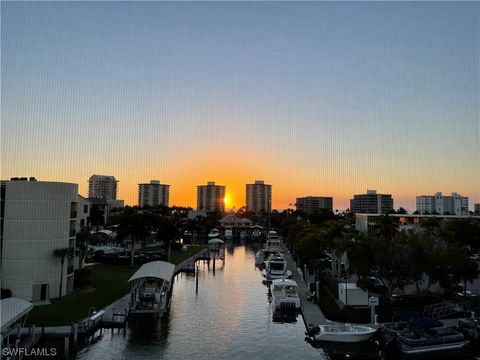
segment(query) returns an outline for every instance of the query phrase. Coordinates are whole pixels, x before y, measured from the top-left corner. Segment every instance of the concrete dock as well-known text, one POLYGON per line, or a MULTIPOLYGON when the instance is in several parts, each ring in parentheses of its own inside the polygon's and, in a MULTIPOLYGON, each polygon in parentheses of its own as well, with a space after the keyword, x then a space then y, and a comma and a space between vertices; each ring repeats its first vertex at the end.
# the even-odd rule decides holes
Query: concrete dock
POLYGON ((316 325, 323 324, 327 323, 328 321, 318 305, 308 300, 307 297, 311 295, 310 291, 307 285, 300 272, 298 271, 297 266, 291 255, 286 248, 284 252, 287 263, 288 268, 292 273, 292 279, 298 283, 297 290, 300 298, 301 306, 301 311, 304 322, 306 329, 308 329, 310 324, 316 325))

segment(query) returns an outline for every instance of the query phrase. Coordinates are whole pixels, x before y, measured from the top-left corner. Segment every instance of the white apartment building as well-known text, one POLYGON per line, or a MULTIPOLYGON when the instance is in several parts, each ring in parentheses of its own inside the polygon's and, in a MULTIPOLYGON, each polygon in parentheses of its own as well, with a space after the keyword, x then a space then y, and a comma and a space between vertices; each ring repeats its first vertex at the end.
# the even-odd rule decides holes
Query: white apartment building
POLYGON ((97 175, 93 174, 88 180, 89 184, 89 193, 88 198, 102 198, 114 200, 117 198, 117 185, 118 181, 116 180, 114 176, 97 175))
POLYGON ((169 205, 169 189, 170 185, 161 184, 159 180, 151 180, 150 183, 139 184, 138 203, 139 207, 150 206, 156 206, 160 205, 168 207, 169 205))
POLYGON ((416 209, 421 215, 426 213, 431 214, 447 215, 466 216, 469 214, 468 207, 468 198, 456 193, 452 193, 451 196, 443 196, 441 192, 437 192, 434 196, 421 195, 416 197, 416 209))
POLYGON ((256 180, 254 184, 246 184, 246 210, 258 213, 263 210, 267 213, 271 212, 272 189, 272 185, 265 184, 263 180, 256 180))
POLYGON ((207 182, 207 185, 201 185, 197 186, 197 210, 203 210, 207 212, 212 212, 218 210, 223 213, 225 206, 225 186, 221 185, 216 185, 215 182, 207 182))
POLYGON ((85 225, 89 209, 88 202, 78 195, 78 185, 69 183, 37 181, 33 178, 29 181, 24 178, 12 178, 12 181, 1 181, 1 204, 2 210, 0 243, 1 247, 1 278, 2 288, 11 289, 13 297, 17 297, 30 301, 40 301, 59 297, 60 282, 62 282, 62 296, 73 292, 74 280, 73 273, 78 264, 73 256, 65 258, 62 272, 61 259, 54 257, 54 250, 68 248, 73 253, 75 246, 76 232, 83 221, 85 225))

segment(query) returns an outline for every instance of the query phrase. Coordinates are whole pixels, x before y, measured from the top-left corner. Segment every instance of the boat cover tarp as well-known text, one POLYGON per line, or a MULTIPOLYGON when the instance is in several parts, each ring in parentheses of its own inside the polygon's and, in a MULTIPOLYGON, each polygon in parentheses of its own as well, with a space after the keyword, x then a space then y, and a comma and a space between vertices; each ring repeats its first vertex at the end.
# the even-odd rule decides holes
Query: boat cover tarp
POLYGON ((1 332, 3 333, 11 325, 17 321, 26 314, 33 308, 33 304, 29 302, 19 298, 12 297, 0 300, 0 312, 1 332))
POLYGON ((129 280, 129 282, 139 279, 149 277, 161 279, 168 281, 172 280, 175 270, 175 265, 171 263, 162 261, 155 261, 146 263, 140 267, 137 271, 129 280))

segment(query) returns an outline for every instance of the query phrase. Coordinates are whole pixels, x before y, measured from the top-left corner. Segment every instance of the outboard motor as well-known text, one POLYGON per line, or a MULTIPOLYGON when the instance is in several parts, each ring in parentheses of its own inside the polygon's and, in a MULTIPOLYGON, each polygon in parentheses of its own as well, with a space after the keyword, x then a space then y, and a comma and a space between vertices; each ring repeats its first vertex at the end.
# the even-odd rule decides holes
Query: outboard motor
POLYGON ((319 333, 320 331, 320 327, 318 326, 314 326, 312 327, 311 327, 304 333, 308 336, 312 337, 319 333))

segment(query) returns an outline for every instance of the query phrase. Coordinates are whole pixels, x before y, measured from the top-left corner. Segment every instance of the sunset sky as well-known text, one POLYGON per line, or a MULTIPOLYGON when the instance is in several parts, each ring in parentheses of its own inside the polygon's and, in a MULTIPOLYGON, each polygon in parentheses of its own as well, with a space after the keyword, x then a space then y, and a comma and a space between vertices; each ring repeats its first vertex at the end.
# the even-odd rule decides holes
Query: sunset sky
POLYGON ((371 189, 394 195, 394 206, 415 210, 415 195, 458 192, 470 198, 470 207, 480 200, 480 2, 301 2, 1 2, 1 177, 35 176, 40 180, 78 182, 80 194, 87 195, 87 179, 93 174, 114 175, 119 181, 119 197, 134 205, 137 200, 138 184, 154 179, 171 185, 170 205, 196 206, 196 186, 211 180, 226 187, 233 206, 240 207, 245 203, 245 184, 260 178, 273 186, 273 208, 286 209, 300 195, 334 196, 334 208, 347 209, 351 195, 371 189))

